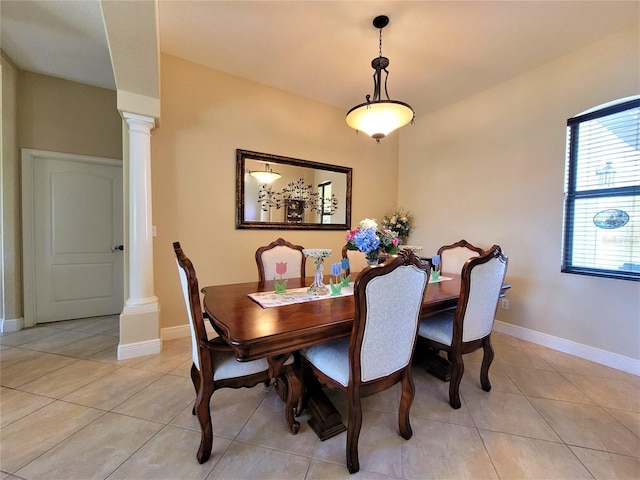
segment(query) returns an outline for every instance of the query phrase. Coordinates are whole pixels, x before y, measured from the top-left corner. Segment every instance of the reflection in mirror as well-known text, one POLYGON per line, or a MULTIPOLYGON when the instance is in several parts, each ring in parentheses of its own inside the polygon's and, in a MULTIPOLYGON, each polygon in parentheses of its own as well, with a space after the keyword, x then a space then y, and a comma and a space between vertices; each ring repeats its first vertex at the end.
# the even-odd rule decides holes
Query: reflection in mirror
POLYGON ((337 230, 350 228, 351 206, 351 168, 237 149, 237 162, 236 200, 237 204, 236 228, 307 229, 328 229, 337 230))

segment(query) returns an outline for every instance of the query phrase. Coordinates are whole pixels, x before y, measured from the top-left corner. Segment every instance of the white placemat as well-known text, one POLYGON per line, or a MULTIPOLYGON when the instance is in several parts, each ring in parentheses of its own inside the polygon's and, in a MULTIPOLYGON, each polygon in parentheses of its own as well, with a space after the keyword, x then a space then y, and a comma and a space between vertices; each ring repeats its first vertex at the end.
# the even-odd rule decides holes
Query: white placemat
POLYGON ((353 295, 353 281, 347 286, 343 287, 340 295, 331 295, 330 293, 326 295, 318 295, 307 292, 308 287, 304 287, 292 289, 287 289, 285 293, 278 294, 273 291, 252 293, 247 295, 262 307, 266 308, 323 300, 353 295))

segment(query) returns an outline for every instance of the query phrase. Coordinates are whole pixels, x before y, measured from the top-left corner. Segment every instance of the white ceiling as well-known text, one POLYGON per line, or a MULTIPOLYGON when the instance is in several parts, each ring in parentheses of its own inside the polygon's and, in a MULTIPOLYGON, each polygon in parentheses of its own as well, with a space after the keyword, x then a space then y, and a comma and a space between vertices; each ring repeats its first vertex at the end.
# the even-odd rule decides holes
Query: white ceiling
POLYGON ((18 67, 22 69, 110 89, 116 89, 100 7, 98 0, 76 1, 60 1, 0 0, 0 8, 1 48, 18 67))
MULTIPOLYGON (((410 103, 420 115, 462 99, 626 28, 640 24, 640 2, 634 1, 245 1, 216 1, 160 0, 158 4, 159 36, 161 52, 346 109, 364 100, 373 90, 371 60, 378 55, 378 31, 370 24, 374 16, 384 14, 390 16, 390 25, 383 30, 383 55, 390 59, 388 87, 390 98, 410 103)), ((1 0, 1 48, 22 69, 114 89, 115 84, 98 0, 62 1, 1 0)))

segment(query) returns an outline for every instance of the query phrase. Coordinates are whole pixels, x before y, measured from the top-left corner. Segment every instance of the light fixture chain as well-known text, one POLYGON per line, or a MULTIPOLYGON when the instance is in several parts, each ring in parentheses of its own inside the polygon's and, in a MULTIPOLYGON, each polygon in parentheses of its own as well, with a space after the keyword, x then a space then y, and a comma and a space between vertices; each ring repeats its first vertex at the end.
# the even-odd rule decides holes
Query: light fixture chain
POLYGON ((379 56, 382 57, 382 28, 380 28, 379 31, 379 56))

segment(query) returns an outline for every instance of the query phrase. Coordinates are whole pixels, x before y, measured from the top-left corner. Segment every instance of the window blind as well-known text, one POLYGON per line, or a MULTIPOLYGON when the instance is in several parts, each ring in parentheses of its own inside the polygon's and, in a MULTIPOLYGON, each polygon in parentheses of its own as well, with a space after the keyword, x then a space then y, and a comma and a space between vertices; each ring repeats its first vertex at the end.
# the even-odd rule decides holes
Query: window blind
POLYGON ((636 280, 640 280, 640 97, 632 100, 601 108, 572 118, 567 121, 567 165, 565 177, 565 212, 563 238, 562 272, 566 272, 636 280))

